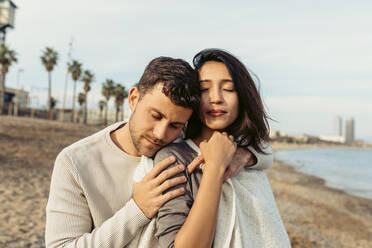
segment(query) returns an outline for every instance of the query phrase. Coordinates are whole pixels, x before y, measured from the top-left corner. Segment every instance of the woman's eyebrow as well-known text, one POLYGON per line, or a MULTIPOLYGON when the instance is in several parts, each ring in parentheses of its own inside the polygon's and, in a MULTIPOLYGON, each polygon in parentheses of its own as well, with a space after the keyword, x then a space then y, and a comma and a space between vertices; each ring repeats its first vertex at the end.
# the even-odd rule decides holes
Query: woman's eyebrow
POLYGON ((209 79, 202 79, 204 80, 199 80, 199 83, 207 82, 211 82, 211 80, 209 79))
MULTIPOLYGON (((199 80, 199 83, 207 82, 211 82, 213 80, 207 79, 201 79, 203 80, 199 80)), ((233 80, 231 79, 223 79, 219 81, 224 82, 229 82, 233 83, 233 80)))

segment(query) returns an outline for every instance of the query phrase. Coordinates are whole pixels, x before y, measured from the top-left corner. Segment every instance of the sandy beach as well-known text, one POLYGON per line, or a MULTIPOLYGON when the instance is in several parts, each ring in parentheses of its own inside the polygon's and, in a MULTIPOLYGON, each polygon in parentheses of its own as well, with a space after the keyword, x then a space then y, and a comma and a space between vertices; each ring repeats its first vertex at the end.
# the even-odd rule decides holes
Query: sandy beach
MULTIPOLYGON (((97 127, 51 121, 23 118, 0 116, 0 247, 44 247, 45 211, 54 159, 62 149, 75 141, 87 136, 101 129, 97 127)), ((323 180, 294 171, 291 167, 275 160, 273 167, 266 170, 283 220, 291 239, 292 247, 366 247, 372 247, 372 200, 351 196, 341 191, 326 187, 323 180)), ((301 149, 299 145, 291 145, 273 144, 274 149, 301 149)))

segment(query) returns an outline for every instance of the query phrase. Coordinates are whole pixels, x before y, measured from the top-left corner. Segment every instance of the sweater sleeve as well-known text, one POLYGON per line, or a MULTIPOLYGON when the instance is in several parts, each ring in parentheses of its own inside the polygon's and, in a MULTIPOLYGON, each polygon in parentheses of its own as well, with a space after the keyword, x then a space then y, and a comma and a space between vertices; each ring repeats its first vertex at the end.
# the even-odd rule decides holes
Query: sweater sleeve
POLYGON ((132 199, 128 202, 110 218, 105 221, 100 227, 94 227, 89 207, 83 191, 79 183, 79 179, 75 168, 66 153, 62 152, 57 157, 53 171, 48 202, 46 209, 46 226, 45 239, 47 247, 98 247, 102 248, 109 247, 124 247, 133 239, 135 235, 149 220, 132 199))
POLYGON ((255 157, 256 155, 257 162, 253 166, 247 167, 246 168, 248 169, 263 170, 267 169, 271 167, 273 163, 273 158, 274 158, 273 154, 273 150, 271 146, 268 144, 263 144, 262 147, 263 151, 267 154, 260 153, 256 151, 253 147, 249 146, 248 149, 248 150, 252 152, 255 157))
MULTIPOLYGON (((187 182, 170 188, 164 193, 175 189, 179 187, 184 187, 185 191, 184 194, 170 200, 163 205, 158 211, 155 222, 156 222, 156 231, 155 236, 159 242, 159 247, 163 248, 168 247, 166 248, 174 247, 174 241, 177 234, 180 229, 184 223, 192 206, 194 200, 192 195, 191 182, 191 178, 189 174, 185 171, 174 176, 175 177, 183 175, 187 177, 187 182)), ((172 153, 168 148, 163 148, 155 157, 155 163, 160 161, 169 156, 174 155, 177 160, 174 164, 170 165, 168 168, 172 167, 181 162, 176 154, 172 153)))

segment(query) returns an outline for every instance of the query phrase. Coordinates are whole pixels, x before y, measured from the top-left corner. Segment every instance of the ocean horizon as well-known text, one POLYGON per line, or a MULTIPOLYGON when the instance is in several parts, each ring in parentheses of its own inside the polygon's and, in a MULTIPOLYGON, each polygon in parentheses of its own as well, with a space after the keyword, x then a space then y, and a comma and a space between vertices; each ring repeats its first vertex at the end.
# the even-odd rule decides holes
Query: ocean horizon
POLYGON ((274 153, 274 158, 287 164, 295 168, 297 171, 324 179, 327 186, 342 190, 349 194, 365 198, 372 199, 372 150, 358 149, 332 148, 308 148, 310 149, 286 150, 278 151, 274 153))

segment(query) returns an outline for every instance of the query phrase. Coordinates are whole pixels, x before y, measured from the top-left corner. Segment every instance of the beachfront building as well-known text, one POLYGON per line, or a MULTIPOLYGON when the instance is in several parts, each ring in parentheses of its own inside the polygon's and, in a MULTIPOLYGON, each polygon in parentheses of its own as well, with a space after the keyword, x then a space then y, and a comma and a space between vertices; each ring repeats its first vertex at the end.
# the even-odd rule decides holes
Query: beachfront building
POLYGON ((342 120, 341 116, 336 116, 334 120, 333 131, 334 129, 334 134, 337 136, 342 136, 342 120))
POLYGON ((18 115, 18 112, 26 110, 28 105, 29 99, 29 93, 26 91, 22 89, 18 89, 10 88, 6 87, 5 89, 4 108, 4 112, 2 113, 7 113, 13 115, 18 115))
POLYGON ((354 124, 355 126, 354 119, 352 118, 348 118, 347 120, 346 118, 345 133, 345 142, 347 145, 351 145, 353 142, 355 138, 354 133, 355 135, 355 129, 354 124))

